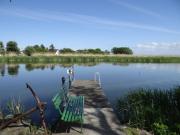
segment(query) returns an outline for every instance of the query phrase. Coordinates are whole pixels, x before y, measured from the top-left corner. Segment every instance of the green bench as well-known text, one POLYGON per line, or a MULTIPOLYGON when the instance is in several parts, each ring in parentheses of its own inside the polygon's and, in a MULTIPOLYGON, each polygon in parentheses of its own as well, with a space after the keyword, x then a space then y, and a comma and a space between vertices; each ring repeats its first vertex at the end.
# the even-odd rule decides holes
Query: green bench
POLYGON ((55 107, 55 109, 57 109, 60 115, 60 119, 65 122, 72 123, 77 123, 81 124, 81 132, 82 134, 82 129, 84 113, 83 114, 84 108, 84 96, 72 96, 68 95, 68 90, 64 88, 62 88, 59 93, 54 96, 52 100, 55 107))

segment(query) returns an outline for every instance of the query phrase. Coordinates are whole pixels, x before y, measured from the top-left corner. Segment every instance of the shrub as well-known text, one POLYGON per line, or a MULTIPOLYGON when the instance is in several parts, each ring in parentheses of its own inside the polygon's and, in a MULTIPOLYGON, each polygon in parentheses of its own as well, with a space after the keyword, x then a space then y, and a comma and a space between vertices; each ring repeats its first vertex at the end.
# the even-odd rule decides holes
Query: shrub
POLYGON ((166 129, 166 125, 171 133, 173 132, 178 133, 179 133, 180 129, 179 127, 180 123, 180 87, 178 87, 171 90, 147 90, 143 89, 135 91, 129 93, 124 97, 118 100, 118 104, 117 109, 119 116, 121 122, 125 124, 125 123, 131 125, 129 126, 141 128, 148 130, 157 130, 166 129))
POLYGON ((168 135, 168 126, 161 123, 154 123, 152 128, 155 135, 168 135))
POLYGON ((69 48, 64 48, 59 51, 62 53, 74 53, 75 51, 69 48))
POLYGON ((113 49, 112 47, 112 51, 111 49, 112 53, 117 54, 133 54, 133 52, 130 48, 126 47, 118 47, 120 48, 114 47, 113 49))
POLYGON ((27 46, 24 51, 25 54, 29 56, 33 55, 32 54, 33 52, 34 54, 35 50, 32 46, 27 46))

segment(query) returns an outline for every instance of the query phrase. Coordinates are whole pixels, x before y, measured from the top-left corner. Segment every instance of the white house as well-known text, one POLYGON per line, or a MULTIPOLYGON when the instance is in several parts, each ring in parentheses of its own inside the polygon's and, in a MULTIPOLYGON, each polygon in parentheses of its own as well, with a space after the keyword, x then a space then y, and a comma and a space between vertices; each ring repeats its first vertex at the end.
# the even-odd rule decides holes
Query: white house
POLYGON ((57 57, 59 54, 59 50, 57 50, 55 54, 57 57))

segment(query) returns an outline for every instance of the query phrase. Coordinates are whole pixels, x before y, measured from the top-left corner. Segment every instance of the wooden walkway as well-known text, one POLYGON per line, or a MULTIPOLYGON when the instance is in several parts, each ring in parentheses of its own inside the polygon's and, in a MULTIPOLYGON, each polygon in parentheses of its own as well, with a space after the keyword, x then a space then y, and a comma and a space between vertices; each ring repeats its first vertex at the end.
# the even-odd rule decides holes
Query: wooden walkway
MULTIPOLYGON (((85 105, 84 112, 85 116, 84 118, 85 120, 83 126, 83 135, 125 135, 127 134, 123 131, 126 127, 121 125, 118 119, 110 105, 110 104, 107 99, 103 92, 103 90, 99 87, 97 83, 91 80, 77 80, 73 82, 73 83, 69 93, 71 95, 81 95, 85 96, 85 105)), ((9 128, 3 132, 0 131, 0 135, 17 135, 25 133, 29 133, 29 128, 27 127, 17 127, 13 128, 9 128)), ((70 129, 70 133, 58 132, 53 132, 52 135, 81 135, 80 130, 80 125, 75 125, 70 129)), ((142 135, 151 135, 148 133, 143 131, 139 134, 142 135)), ((61 130, 61 127, 57 127, 58 130, 61 130)))
MULTIPOLYGON (((123 131, 122 133, 122 128, 118 119, 110 105, 110 104, 107 99, 103 92, 103 91, 95 81, 89 80, 77 80, 73 82, 72 87, 69 92, 70 95, 83 95, 85 98, 85 109, 84 107, 85 121, 83 127, 83 134, 86 135, 124 135, 123 131)), ((77 129, 78 131, 78 127, 74 127, 75 130, 71 130, 70 133, 70 134, 75 135, 80 133, 76 132, 77 129)))

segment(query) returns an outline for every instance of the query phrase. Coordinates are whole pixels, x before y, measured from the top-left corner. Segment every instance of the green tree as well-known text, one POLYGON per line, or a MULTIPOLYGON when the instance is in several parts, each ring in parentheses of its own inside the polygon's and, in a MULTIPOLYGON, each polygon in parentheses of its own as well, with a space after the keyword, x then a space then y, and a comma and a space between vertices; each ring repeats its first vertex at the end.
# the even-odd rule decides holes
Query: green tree
POLYGON ((4 47, 3 42, 0 41, 0 54, 4 54, 5 52, 5 51, 4 47))
POLYGON ((80 49, 76 50, 77 53, 81 53, 85 54, 89 52, 88 51, 87 49, 80 49))
POLYGON ((78 50, 75 52, 80 53, 84 53, 87 54, 85 53, 94 54, 103 54, 104 52, 99 48, 95 48, 97 49, 88 49, 78 50))
POLYGON ((117 54, 133 54, 133 52, 130 48, 126 47, 114 47, 113 49, 112 47, 112 51, 111 49, 112 53, 117 54))
POLYGON ((35 50, 35 52, 40 52, 41 50, 40 46, 38 45, 34 45, 33 47, 35 50))
POLYGON ((35 50, 33 46, 27 46, 24 51, 25 54, 29 56, 33 55, 32 54, 33 52, 34 54, 35 50))
POLYGON ((18 44, 14 41, 9 41, 6 46, 6 51, 9 52, 14 52, 19 53, 20 49, 19 51, 18 44))
POLYGON ((40 48, 43 50, 45 50, 45 46, 42 44, 41 43, 40 48))
POLYGON ((52 43, 49 47, 49 51, 51 52, 55 52, 55 48, 53 44, 52 43))
POLYGON ((99 54, 103 54, 104 53, 100 48, 96 48, 94 51, 94 53, 99 54))
POLYGON ((64 48, 59 51, 62 53, 74 53, 75 51, 69 48, 64 48))
POLYGON ((46 48, 42 43, 40 46, 40 52, 48 52, 48 48, 46 48))

